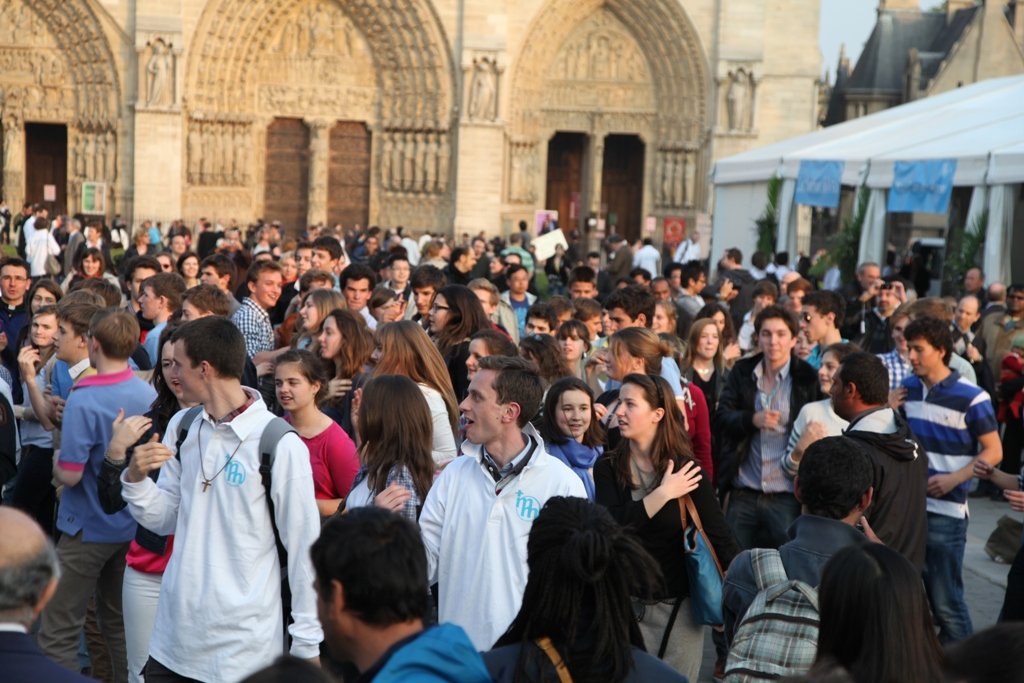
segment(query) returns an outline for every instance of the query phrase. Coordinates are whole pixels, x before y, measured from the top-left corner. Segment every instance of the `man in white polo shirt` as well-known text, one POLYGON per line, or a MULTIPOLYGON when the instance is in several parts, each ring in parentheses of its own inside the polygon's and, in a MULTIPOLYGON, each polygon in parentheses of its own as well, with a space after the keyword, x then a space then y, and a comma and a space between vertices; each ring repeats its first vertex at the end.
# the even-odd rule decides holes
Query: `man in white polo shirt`
POLYGON ((541 405, 543 388, 536 366, 522 358, 493 356, 481 359, 479 369, 460 408, 466 420, 466 441, 463 445, 464 456, 449 463, 428 493, 419 522, 427 552, 430 581, 439 583, 439 621, 461 625, 478 650, 489 650, 518 614, 527 577, 527 539, 532 523, 549 497, 558 496, 587 497, 582 482, 567 466, 547 453, 544 442, 530 422, 541 405))

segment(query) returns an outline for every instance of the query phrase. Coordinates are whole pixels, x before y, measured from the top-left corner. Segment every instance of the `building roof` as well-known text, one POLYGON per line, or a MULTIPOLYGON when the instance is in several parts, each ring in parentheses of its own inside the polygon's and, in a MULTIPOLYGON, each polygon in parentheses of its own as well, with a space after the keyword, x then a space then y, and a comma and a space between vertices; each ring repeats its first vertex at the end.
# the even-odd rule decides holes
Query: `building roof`
POLYGON ((941 11, 895 10, 880 9, 878 19, 845 88, 845 93, 901 96, 904 91, 904 77, 909 50, 913 48, 921 52, 933 52, 932 47, 941 33, 944 37, 941 43, 948 44, 944 56, 959 37, 963 29, 953 37, 947 26, 946 13, 941 11))

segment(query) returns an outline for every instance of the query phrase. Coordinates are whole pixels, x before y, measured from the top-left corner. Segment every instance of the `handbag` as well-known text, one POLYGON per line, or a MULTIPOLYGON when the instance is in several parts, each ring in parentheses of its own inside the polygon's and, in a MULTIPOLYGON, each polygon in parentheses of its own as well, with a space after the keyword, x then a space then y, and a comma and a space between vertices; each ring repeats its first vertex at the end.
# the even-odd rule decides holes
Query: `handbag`
POLYGON ((685 564, 690 591, 690 608, 694 623, 701 625, 719 625, 724 622, 722 610, 722 592, 724 573, 712 545, 706 535, 701 520, 691 497, 687 495, 678 499, 680 514, 684 537, 685 564))
POLYGON ((62 266, 57 257, 51 254, 48 254, 44 264, 44 272, 50 276, 58 276, 61 272, 62 266))

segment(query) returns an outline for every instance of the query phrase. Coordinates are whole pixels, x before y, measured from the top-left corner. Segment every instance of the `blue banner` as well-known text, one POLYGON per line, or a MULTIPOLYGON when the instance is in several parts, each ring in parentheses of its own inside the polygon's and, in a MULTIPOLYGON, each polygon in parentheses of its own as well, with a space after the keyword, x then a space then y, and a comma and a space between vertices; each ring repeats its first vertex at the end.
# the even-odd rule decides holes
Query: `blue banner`
POLYGON ((956 159, 945 159, 925 161, 897 161, 894 165, 894 179, 888 195, 887 210, 891 212, 919 212, 945 214, 948 209, 956 168, 956 159))
POLYGON ((844 161, 823 161, 801 160, 799 169, 794 200, 798 204, 830 208, 837 208, 840 200, 841 180, 844 167, 844 161))

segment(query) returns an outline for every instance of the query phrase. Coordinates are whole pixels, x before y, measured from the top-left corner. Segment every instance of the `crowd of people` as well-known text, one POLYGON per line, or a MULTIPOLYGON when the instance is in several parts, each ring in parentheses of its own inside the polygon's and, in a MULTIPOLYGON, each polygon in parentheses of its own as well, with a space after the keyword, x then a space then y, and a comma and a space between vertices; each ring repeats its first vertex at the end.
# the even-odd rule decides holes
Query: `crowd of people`
POLYGON ((738 248, 709 260, 695 233, 671 252, 613 235, 595 252, 576 241, 546 261, 536 258, 527 226, 503 238, 412 236, 397 230, 312 227, 300 236, 287 236, 277 223, 235 226, 142 223, 134 234, 27 205, 16 223, 19 255, 0 260, 0 667, 12 681, 291 681, 698 681, 708 633, 714 643, 716 680, 1018 681, 1024 648, 1024 551, 1012 564, 999 626, 975 635, 965 598, 963 568, 970 496, 994 496, 1024 511, 1024 285, 985 284, 980 268, 967 272, 960 299, 921 296, 895 272, 863 262, 850 282, 812 278, 805 258, 792 270, 787 255, 754 254, 748 268, 738 248), (1006 658, 977 657, 996 646, 1006 658))

